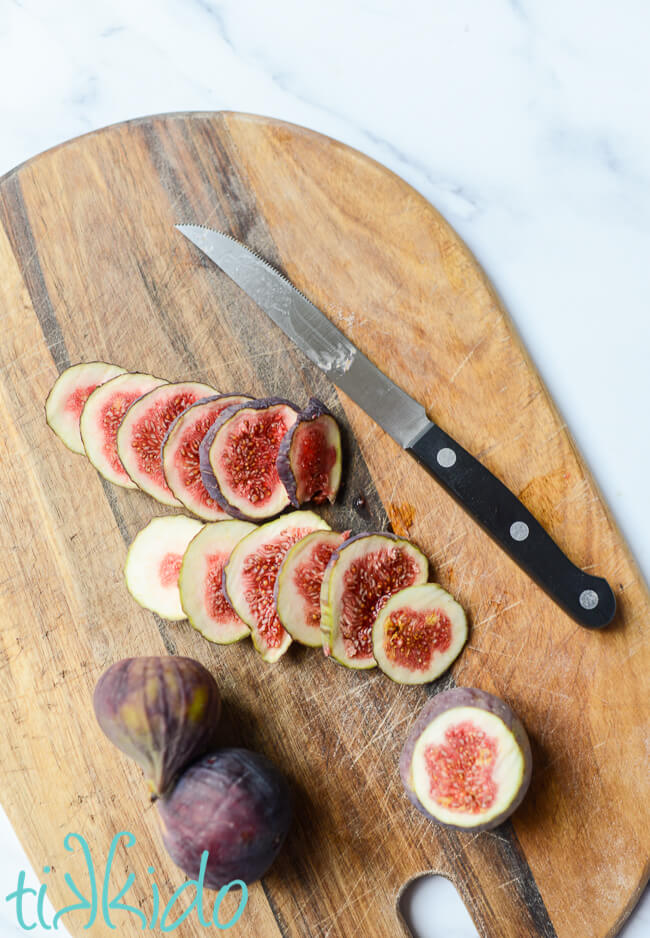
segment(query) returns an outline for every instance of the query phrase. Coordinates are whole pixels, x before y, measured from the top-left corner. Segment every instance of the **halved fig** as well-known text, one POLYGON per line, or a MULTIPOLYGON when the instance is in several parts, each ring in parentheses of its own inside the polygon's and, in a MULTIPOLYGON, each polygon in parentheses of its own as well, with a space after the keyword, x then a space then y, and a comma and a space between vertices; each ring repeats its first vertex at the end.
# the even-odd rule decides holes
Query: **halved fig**
POLYGON ((324 652, 346 666, 355 669, 366 669, 377 665, 372 649, 372 628, 379 612, 393 594, 409 586, 426 582, 428 574, 428 561, 421 551, 406 539, 385 533, 361 533, 345 541, 333 554, 326 569, 321 589, 321 624, 324 652))
POLYGON ((322 635, 320 628, 320 593, 323 576, 332 553, 349 537, 350 531, 342 533, 333 531, 319 530, 305 536, 290 548, 281 564, 275 586, 275 598, 278 619, 294 640, 311 647, 321 647, 322 635))
POLYGON ((295 511, 261 526, 241 540, 234 548, 224 570, 224 585, 228 600, 238 615, 251 629, 254 646, 267 662, 276 661, 287 649, 291 642, 291 637, 277 617, 274 596, 275 583, 280 566, 289 549, 299 540, 315 530, 329 530, 327 523, 311 511, 295 511))
POLYGON ((473 688, 455 688, 438 694, 425 705, 405 743, 400 758, 400 775, 409 798, 420 811, 446 827, 464 830, 490 830, 506 820, 520 804, 529 786, 532 767, 532 756, 526 731, 518 718, 505 702, 494 695, 473 688))
POLYGON ((199 462, 199 447, 206 433, 225 409, 230 406, 252 400, 248 395, 223 394, 200 399, 176 417, 167 432, 162 445, 162 462, 164 478, 172 493, 183 505, 203 520, 210 521, 223 520, 230 517, 209 494, 202 481, 199 462))
POLYGON ((81 436, 86 453, 93 466, 109 481, 126 488, 137 489, 136 485, 125 471, 117 452, 117 430, 127 410, 137 399, 155 388, 168 383, 164 380, 148 374, 134 373, 123 373, 100 385, 89 396, 81 412, 80 427, 81 436))
POLYGON ((196 536, 203 526, 200 521, 181 515, 170 515, 155 518, 136 535, 128 551, 124 569, 127 588, 135 600, 142 606, 168 620, 181 620, 187 618, 181 604, 178 581, 183 556, 191 540, 196 536))
POLYGON ((207 524, 193 539, 185 552, 179 576, 179 587, 181 604, 192 626, 210 641, 220 644, 230 644, 247 636, 251 633, 248 625, 239 618, 226 598, 223 587, 223 570, 236 544, 256 527, 250 523, 232 519, 207 524))
POLYGON ((298 418, 297 408, 288 401, 278 398, 267 398, 233 406, 226 409, 207 433, 200 447, 200 466, 203 482, 209 493, 229 515, 242 519, 253 521, 270 518, 284 510, 289 504, 289 497, 278 475, 276 461, 281 440, 298 418))
POLYGON ((321 401, 313 397, 281 441, 277 458, 278 474, 287 491, 291 504, 297 507, 308 501, 320 504, 326 501, 334 503, 341 479, 341 434, 336 420, 321 401))
POLYGON ((382 608, 375 621, 372 632, 373 654, 381 670, 396 682, 404 684, 422 684, 432 681, 445 671, 458 656, 467 638, 467 621, 464 609, 438 584, 426 583, 408 587, 393 595, 382 608))
POLYGON ((60 374, 51 389, 45 403, 46 422, 66 446, 73 452, 80 454, 85 452, 80 433, 79 423, 82 410, 88 398, 95 388, 119 374, 123 374, 125 369, 116 365, 97 361, 77 364, 68 368, 60 374))
POLYGON ((117 448, 119 457, 127 473, 137 486, 163 504, 177 506, 181 504, 168 487, 163 475, 161 449, 164 438, 174 419, 188 407, 200 399, 217 393, 213 388, 201 383, 188 382, 166 384, 147 393, 133 403, 126 412, 117 432, 117 448))

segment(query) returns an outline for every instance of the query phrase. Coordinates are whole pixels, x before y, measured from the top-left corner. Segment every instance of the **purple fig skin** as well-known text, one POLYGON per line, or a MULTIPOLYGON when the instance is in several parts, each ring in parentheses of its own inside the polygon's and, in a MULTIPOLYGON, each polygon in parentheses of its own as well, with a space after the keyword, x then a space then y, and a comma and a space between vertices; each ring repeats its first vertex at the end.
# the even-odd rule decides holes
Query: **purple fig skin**
POLYGON ((246 514, 228 501, 219 486, 209 458, 209 452, 216 435, 223 425, 227 422, 241 409, 264 410, 275 405, 284 405, 299 413, 296 405, 288 400, 276 397, 251 400, 241 404, 235 404, 225 409, 208 431, 199 447, 199 461, 201 477, 204 485, 209 494, 229 515, 240 520, 259 522, 260 518, 246 514))
MULTIPOLYGON (((330 417, 335 423, 335 419, 327 408, 319 399, 312 397, 309 401, 307 407, 300 412, 297 422, 287 431, 280 444, 276 464, 279 477, 286 490, 292 505, 297 508, 307 499, 300 500, 297 495, 298 483, 293 466, 291 450, 295 434, 300 425, 317 419, 324 416, 330 417)), ((326 499, 331 503, 335 501, 338 485, 336 489, 324 496, 322 502, 326 499)))
POLYGON ((237 878, 248 884, 260 879, 267 871, 280 849, 288 831, 292 813, 289 788, 284 777, 264 755, 243 749, 224 749, 204 757, 184 772, 173 791, 157 804, 165 847, 173 861, 190 877, 197 878, 203 851, 209 851, 204 883, 208 888, 217 889, 237 878))
POLYGON ((187 411, 198 405, 207 403, 215 400, 224 395, 213 395, 204 397, 196 401, 175 417, 175 418, 168 428, 163 438, 160 449, 160 456, 162 461, 164 448, 169 438, 172 431, 175 427, 182 416, 183 417, 187 412, 187 411))
POLYGON ((233 396, 229 394, 218 394, 204 397, 196 401, 179 414, 170 425, 163 438, 161 445, 161 460, 162 460, 164 448, 173 430, 181 418, 189 411, 196 406, 215 401, 223 398, 233 396))
POLYGON ((456 687, 439 693, 427 702, 421 711, 402 749, 399 761, 400 776, 406 793, 413 804, 420 812, 442 826, 450 829, 477 832, 493 829, 505 821, 521 803, 528 789, 532 773, 532 756, 529 739, 523 724, 505 701, 487 692, 473 688, 456 687), (448 824, 431 815, 420 802, 410 784, 411 763, 417 741, 429 724, 437 717, 448 710, 460 707, 473 707, 489 712, 500 718, 505 725, 512 733, 524 757, 524 771, 520 787, 513 800, 503 812, 489 821, 472 827, 448 824))
POLYGON ((372 536, 380 536, 392 540, 406 543, 416 548, 421 554, 421 551, 409 540, 392 532, 386 531, 364 531, 346 538, 333 553, 324 572, 326 577, 336 562, 341 552, 352 543, 358 540, 372 536))
POLYGON ((337 553, 353 542, 370 536, 378 536, 397 541, 401 541, 415 547, 412 542, 405 538, 394 533, 395 532, 375 530, 376 531, 364 531, 347 538, 337 549, 336 553, 337 553))
POLYGON ((145 773, 154 800, 170 790, 179 774, 194 760, 214 748, 216 731, 221 711, 221 697, 216 683, 210 672, 194 659, 176 656, 127 658, 115 663, 104 672, 95 688, 93 702, 96 717, 102 731, 115 746, 138 763, 145 773))

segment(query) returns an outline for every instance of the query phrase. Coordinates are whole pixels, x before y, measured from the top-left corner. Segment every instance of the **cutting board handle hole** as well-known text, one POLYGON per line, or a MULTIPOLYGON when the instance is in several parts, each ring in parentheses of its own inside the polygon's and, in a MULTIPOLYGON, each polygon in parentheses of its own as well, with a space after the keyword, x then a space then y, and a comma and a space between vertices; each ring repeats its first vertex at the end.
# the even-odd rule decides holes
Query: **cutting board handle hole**
POLYGON ((399 911, 414 938, 448 938, 451 934, 457 938, 481 938, 475 926, 464 902, 452 882, 444 876, 437 874, 426 874, 410 881, 401 892, 398 901, 399 911))

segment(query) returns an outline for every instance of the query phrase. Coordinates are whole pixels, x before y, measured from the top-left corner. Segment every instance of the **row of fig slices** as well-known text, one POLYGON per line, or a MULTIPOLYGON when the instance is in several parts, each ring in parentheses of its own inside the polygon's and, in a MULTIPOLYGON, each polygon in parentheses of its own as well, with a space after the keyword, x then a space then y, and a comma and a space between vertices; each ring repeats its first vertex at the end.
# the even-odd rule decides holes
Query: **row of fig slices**
POLYGON ((313 512, 283 510, 309 502, 334 501, 341 479, 340 428, 322 403, 313 398, 302 412, 289 401, 278 398, 255 399, 239 394, 219 394, 209 385, 193 382, 167 382, 150 374, 130 373, 115 365, 95 362, 71 367, 59 376, 46 402, 47 423, 76 452, 84 450, 103 476, 116 484, 145 491, 163 504, 184 507, 211 525, 183 516, 155 519, 133 541, 125 567, 127 587, 138 602, 169 620, 186 618, 210 640, 226 643, 251 635, 255 647, 267 662, 281 658, 293 639, 323 651, 348 668, 365 669, 378 665, 395 680, 405 683, 430 682, 455 659, 465 641, 467 628, 463 609, 439 587, 428 583, 428 562, 422 553, 406 540, 387 533, 338 534, 313 512), (257 528, 249 523, 281 516, 257 528), (220 527, 228 517, 237 519, 224 529, 220 527))
POLYGON ((169 382, 149 374, 129 373, 117 365, 96 362, 74 365, 59 375, 46 401, 46 418, 50 427, 73 452, 84 453, 105 479, 126 488, 139 488, 163 504, 187 509, 206 522, 231 518, 258 521, 273 517, 292 505, 298 508, 303 502, 335 501, 341 478, 341 446, 339 426, 321 402, 313 398, 302 412, 293 403, 278 398, 256 399, 240 394, 220 394, 209 385, 195 382, 169 382))
POLYGON ((332 531, 323 519, 311 511, 292 511, 260 526, 239 519, 204 524, 181 515, 156 518, 136 536, 128 554, 125 569, 127 588, 141 605, 170 620, 187 619, 209 641, 227 645, 249 636, 265 662, 278 661, 293 640, 310 647, 322 647, 325 655, 354 670, 378 666, 395 681, 407 684, 428 683, 449 667, 461 651, 467 636, 466 616, 459 604, 437 584, 427 583, 428 562, 417 546, 389 532, 354 535, 332 531))

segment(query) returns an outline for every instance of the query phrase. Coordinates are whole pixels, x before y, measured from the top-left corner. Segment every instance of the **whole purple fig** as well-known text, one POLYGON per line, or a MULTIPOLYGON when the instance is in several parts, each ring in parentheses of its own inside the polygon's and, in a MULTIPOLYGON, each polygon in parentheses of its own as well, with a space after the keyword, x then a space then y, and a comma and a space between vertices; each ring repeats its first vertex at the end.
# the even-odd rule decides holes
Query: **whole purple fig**
POLYGON ((102 730, 114 745, 137 762, 145 773, 153 798, 164 795, 187 765, 214 747, 215 734, 221 710, 221 698, 214 677, 197 661, 183 656, 126 658, 112 665, 101 677, 95 689, 93 701, 96 717, 102 730))
POLYGON ((260 754, 243 749, 224 749, 204 757, 185 771, 172 791, 157 804, 163 830, 163 842, 171 858, 185 873, 194 878, 198 876, 203 852, 208 851, 204 882, 210 888, 217 889, 237 878, 248 884, 261 878, 274 860, 285 838, 290 823, 291 807, 288 785, 284 777, 270 761, 260 754))

